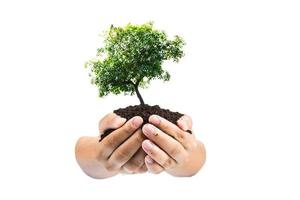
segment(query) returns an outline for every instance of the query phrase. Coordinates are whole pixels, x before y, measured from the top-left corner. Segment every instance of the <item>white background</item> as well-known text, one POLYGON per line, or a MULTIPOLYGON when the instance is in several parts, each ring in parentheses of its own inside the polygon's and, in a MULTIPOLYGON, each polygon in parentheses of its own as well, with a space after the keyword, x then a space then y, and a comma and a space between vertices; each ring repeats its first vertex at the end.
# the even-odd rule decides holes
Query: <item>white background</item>
POLYGON ((143 1, 139 0, 133 1, 28 1, 0 0, 0 174, 0 199, 130 199, 275 199, 299 199, 300 172, 300 138, 300 72, 300 7, 297 1, 284 0, 220 1, 165 1, 159 0, 143 1), (101 99, 97 97, 97 90, 90 82, 87 71, 83 66, 85 61, 93 57, 101 43, 100 33, 112 24, 123 25, 129 22, 136 23, 142 23, 152 20, 157 28, 165 30, 170 36, 178 34, 184 37, 187 43, 185 50, 186 55, 179 64, 166 63, 165 67, 171 72, 171 81, 167 83, 153 82, 150 88, 141 92, 146 102, 189 114, 194 119, 194 130, 198 138, 205 143, 207 150, 207 162, 202 171, 192 178, 176 178, 163 174, 157 176, 149 174, 139 175, 120 175, 106 180, 94 180, 84 175, 75 162, 74 147, 77 138, 84 135, 97 135, 97 122, 103 115, 117 108, 139 103, 135 96, 111 96, 101 99))

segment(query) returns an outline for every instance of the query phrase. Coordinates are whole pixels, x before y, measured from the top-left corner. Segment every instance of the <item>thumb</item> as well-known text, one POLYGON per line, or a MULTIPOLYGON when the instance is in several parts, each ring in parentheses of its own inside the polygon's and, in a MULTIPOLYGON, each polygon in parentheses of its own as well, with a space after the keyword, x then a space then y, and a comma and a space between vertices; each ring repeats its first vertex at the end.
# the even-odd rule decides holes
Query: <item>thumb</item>
POLYGON ((99 131, 100 137, 104 132, 105 130, 110 129, 116 129, 122 126, 126 121, 126 119, 119 116, 114 113, 110 113, 108 114, 100 120, 99 125, 99 131))
POLYGON ((192 128, 192 121, 191 117, 190 117, 186 115, 182 116, 177 122, 177 125, 183 130, 185 131, 193 129, 192 128))

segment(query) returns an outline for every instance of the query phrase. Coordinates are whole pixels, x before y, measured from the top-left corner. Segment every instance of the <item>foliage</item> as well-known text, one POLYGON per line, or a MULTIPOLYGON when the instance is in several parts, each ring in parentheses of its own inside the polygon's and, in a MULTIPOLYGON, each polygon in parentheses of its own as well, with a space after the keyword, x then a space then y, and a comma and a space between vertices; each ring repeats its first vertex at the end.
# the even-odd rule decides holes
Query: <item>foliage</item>
POLYGON ((176 35, 173 40, 169 40, 165 32, 163 31, 157 30, 153 27, 153 23, 149 22, 141 25, 136 25, 128 24, 124 27, 116 27, 112 25, 110 26, 109 30, 104 33, 104 46, 98 49, 96 59, 91 60, 86 63, 86 67, 90 67, 91 71, 90 75, 92 79, 92 83, 96 85, 99 89, 99 96, 101 97, 110 94, 108 93, 117 94, 123 93, 132 95, 136 93, 141 103, 144 104, 143 100, 138 90, 139 86, 144 88, 148 86, 151 80, 156 79, 161 79, 167 82, 170 78, 170 74, 162 68, 163 61, 170 60, 177 62, 182 58, 184 54, 182 49, 185 43, 182 38, 176 35))

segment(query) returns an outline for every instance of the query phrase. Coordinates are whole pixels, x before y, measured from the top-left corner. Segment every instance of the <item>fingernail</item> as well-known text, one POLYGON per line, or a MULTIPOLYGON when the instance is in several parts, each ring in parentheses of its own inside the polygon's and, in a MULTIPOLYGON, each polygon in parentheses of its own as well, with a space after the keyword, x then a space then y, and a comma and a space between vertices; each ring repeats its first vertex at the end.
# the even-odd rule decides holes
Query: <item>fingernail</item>
POLYGON ((179 125, 181 129, 185 130, 184 131, 188 129, 188 126, 186 120, 185 120, 181 118, 178 122, 179 125))
POLYGON ((149 118, 151 118, 151 123, 153 123, 155 125, 159 125, 161 121, 160 120, 158 116, 157 115, 153 115, 149 118))
POLYGON ((120 123, 124 124, 122 123, 126 122, 127 119, 122 117, 118 117, 120 118, 118 119, 120 123))
POLYGON ((114 117, 113 124, 112 126, 118 128, 119 127, 126 122, 126 119, 119 116, 118 115, 115 119, 114 117))
POLYGON ((141 117, 135 116, 137 117, 134 117, 132 122, 133 126, 137 128, 138 127, 142 124, 143 120, 142 121, 141 117))
POLYGON ((144 149, 144 150, 148 151, 152 149, 153 147, 153 143, 148 140, 147 140, 143 142, 142 146, 144 149))
POLYGON ((145 162, 147 162, 149 164, 153 164, 153 159, 148 156, 145 157, 145 162))
POLYGON ((143 129, 145 134, 148 135, 149 135, 154 132, 154 128, 151 124, 147 124, 143 127, 145 128, 143 129))

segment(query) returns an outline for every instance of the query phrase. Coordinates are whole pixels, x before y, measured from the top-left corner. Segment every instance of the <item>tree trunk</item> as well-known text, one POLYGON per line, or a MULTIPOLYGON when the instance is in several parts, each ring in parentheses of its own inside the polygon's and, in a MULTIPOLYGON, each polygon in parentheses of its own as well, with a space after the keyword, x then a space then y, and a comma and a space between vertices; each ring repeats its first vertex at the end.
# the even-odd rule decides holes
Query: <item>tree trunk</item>
POLYGON ((144 105, 144 102, 142 97, 138 89, 138 84, 136 85, 134 85, 135 91, 137 95, 137 96, 139 99, 141 105, 144 105))

